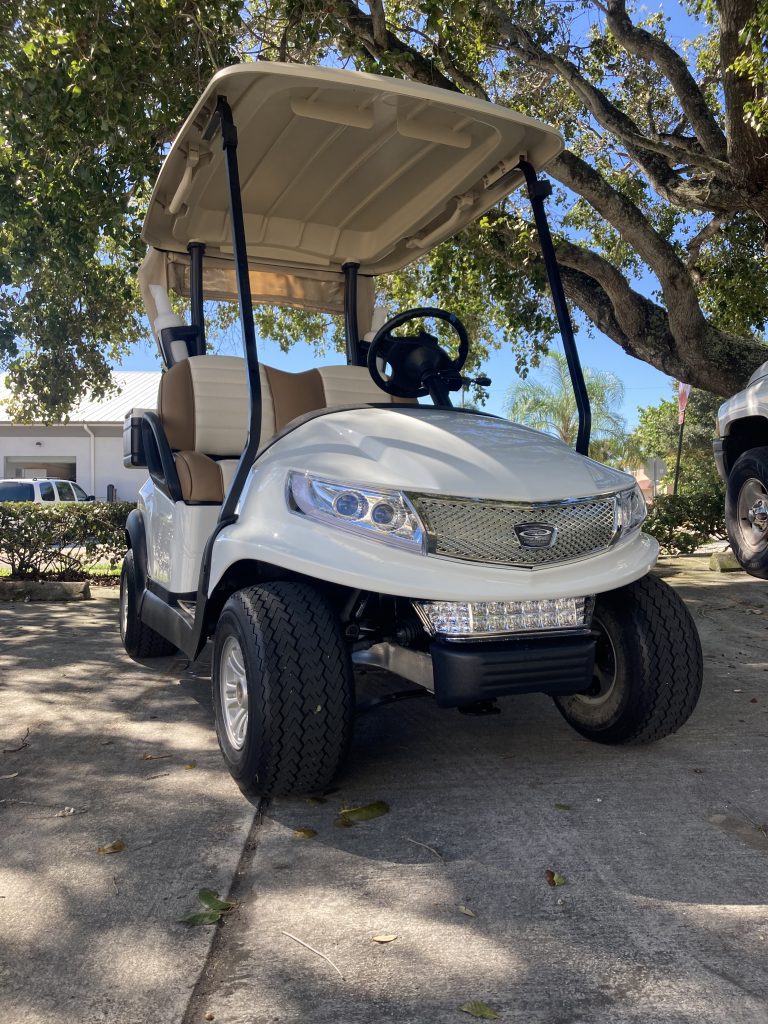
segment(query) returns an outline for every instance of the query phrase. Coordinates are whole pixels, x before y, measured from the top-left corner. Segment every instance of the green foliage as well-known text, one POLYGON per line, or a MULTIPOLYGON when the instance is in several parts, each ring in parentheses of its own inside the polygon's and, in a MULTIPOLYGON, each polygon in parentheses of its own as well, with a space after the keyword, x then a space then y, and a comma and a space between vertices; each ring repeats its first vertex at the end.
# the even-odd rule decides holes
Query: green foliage
MULTIPOLYGON (((547 356, 543 364, 543 380, 537 375, 512 385, 507 393, 505 412, 509 418, 528 427, 554 434, 571 447, 575 446, 578 430, 578 409, 565 355, 555 350, 547 356)), ((620 463, 625 460, 626 424, 619 412, 624 396, 623 384, 614 374, 585 367, 583 372, 590 400, 592 423, 590 455, 598 461, 620 463)))
POLYGON ((235 38, 241 26, 240 5, 232 0, 57 0, 44 4, 23 0, 5 7, 0 19, 0 237, 0 362, 9 368, 9 383, 17 396, 10 410, 19 420, 38 418, 41 408, 50 420, 61 419, 77 399, 90 390, 98 399, 110 389, 109 360, 123 356, 141 333, 139 303, 134 281, 141 250, 139 227, 150 184, 159 167, 162 153, 212 72, 235 58, 235 38))
POLYGON ((30 502, 1 502, 0 507, 0 560, 10 567, 12 579, 50 579, 71 580, 84 578, 88 567, 98 562, 107 562, 115 568, 125 553, 125 524, 128 514, 136 505, 126 502, 104 503, 90 502, 47 505, 30 502))
POLYGON ((727 539, 723 499, 721 493, 712 492, 698 494, 658 495, 649 510, 648 516, 643 526, 643 531, 655 537, 663 551, 669 554, 689 554, 712 539, 719 540, 727 539))
MULTIPOLYGON (((264 0, 246 5, 230 0, 20 0, 0 12, 0 368, 8 370, 15 418, 58 420, 88 390, 98 399, 110 389, 109 362, 123 356, 144 330, 134 276, 141 253, 139 230, 151 187, 168 144, 214 70, 250 58, 340 65, 484 92, 494 101, 553 123, 563 132, 569 149, 597 171, 603 183, 637 206, 636 224, 647 225, 674 248, 695 279, 700 306, 713 326, 747 338, 763 330, 768 317, 768 266, 759 216, 726 202, 722 226, 699 236, 721 207, 705 198, 723 184, 696 163, 700 150, 679 98, 657 63, 631 56, 604 25, 604 8, 586 0, 521 2, 501 6, 530 44, 531 58, 502 38, 487 6, 456 0, 388 0, 381 8, 387 23, 383 47, 372 41, 368 16, 373 6, 324 0, 264 0), (670 145, 661 174, 669 194, 659 194, 622 136, 602 126, 596 116, 600 98, 628 116, 655 147, 670 145), (567 61, 596 95, 589 101, 553 69, 550 58, 567 61)), ((418 266, 381 282, 382 297, 397 310, 429 301, 452 308, 467 324, 475 342, 470 369, 495 345, 512 347, 519 372, 537 364, 555 330, 525 200, 518 194, 418 266)), ((647 257, 588 201, 558 187, 552 205, 555 229, 581 248, 592 248, 630 281, 648 278, 647 257)), ((717 15, 712 0, 690 0, 702 31, 695 39, 677 42, 663 13, 631 14, 635 23, 683 55, 718 126, 725 124, 717 15)), ((757 131, 765 131, 767 0, 756 0, 756 14, 743 33, 744 52, 733 66, 755 85, 745 114, 757 131)), ((257 328, 286 348, 300 338, 322 349, 340 346, 340 325, 314 313, 262 310, 256 312, 257 328)))
MULTIPOLYGON (((692 389, 686 411, 679 483, 679 494, 684 495, 715 495, 722 506, 724 499, 724 488, 717 472, 711 444, 716 432, 716 417, 720 399, 703 391, 692 389)), ((661 401, 658 405, 640 409, 639 423, 631 438, 641 462, 654 458, 660 458, 666 463, 667 473, 661 482, 663 486, 672 486, 679 435, 678 402, 676 398, 661 401)))

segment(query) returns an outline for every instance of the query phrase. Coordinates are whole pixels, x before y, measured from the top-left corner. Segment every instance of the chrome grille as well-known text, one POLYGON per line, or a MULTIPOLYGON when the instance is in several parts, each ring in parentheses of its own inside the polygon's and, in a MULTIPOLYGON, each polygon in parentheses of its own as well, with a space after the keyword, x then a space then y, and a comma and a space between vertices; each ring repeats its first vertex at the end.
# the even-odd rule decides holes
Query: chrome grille
POLYGON ((424 522, 429 536, 429 553, 459 560, 532 567, 576 559, 605 549, 615 537, 617 525, 617 509, 614 497, 526 505, 492 501, 437 497, 411 494, 410 499, 424 522), (523 547, 515 531, 515 527, 535 523, 556 527, 556 537, 551 547, 523 547))

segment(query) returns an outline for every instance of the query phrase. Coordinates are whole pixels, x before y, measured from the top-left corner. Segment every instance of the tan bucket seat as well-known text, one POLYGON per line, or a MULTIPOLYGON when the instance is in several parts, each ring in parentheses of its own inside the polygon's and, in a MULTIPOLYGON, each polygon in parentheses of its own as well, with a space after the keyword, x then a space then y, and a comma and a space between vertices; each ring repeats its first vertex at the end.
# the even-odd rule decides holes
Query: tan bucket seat
MULTIPOLYGON (((192 503, 222 503, 246 443, 249 414, 249 398, 244 360, 239 357, 204 355, 185 359, 175 364, 162 375, 158 398, 158 414, 174 457, 183 500, 192 503)), ((348 405, 377 404, 404 401, 391 398, 375 385, 365 367, 346 365, 327 366, 298 373, 289 373, 261 364, 262 420, 260 444, 262 448, 294 419, 312 411, 348 405)))

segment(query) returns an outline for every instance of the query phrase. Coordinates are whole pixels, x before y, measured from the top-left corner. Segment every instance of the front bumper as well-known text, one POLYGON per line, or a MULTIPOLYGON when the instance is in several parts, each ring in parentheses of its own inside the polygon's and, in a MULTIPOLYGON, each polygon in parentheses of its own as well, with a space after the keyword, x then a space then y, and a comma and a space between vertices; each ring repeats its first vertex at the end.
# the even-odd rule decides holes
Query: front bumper
POLYGON ((537 692, 552 695, 566 695, 585 692, 592 684, 595 642, 591 634, 506 639, 498 642, 463 643, 439 641, 432 642, 430 652, 432 661, 435 699, 439 707, 449 708, 516 694, 537 692))
POLYGON ((360 648, 351 655, 355 665, 383 668, 432 692, 439 707, 457 707, 510 695, 537 692, 555 696, 583 693, 592 687, 595 639, 586 629, 568 633, 543 633, 533 636, 512 636, 492 641, 459 641, 433 640, 428 650, 417 650, 386 642, 360 648))

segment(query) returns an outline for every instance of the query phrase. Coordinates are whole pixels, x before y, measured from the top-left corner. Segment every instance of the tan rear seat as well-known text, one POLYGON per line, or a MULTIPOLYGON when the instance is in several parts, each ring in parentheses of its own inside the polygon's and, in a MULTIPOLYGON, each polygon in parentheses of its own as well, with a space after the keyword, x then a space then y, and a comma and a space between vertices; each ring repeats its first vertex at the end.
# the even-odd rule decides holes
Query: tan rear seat
MULTIPOLYGON (((249 411, 249 400, 244 360, 237 356, 194 356, 173 365, 161 378, 158 400, 158 412, 174 456, 184 501, 221 503, 246 443, 249 411)), ((318 368, 296 374, 261 365, 262 421, 260 445, 264 446, 293 420, 309 412, 338 406, 395 402, 375 385, 365 367, 343 365, 318 368)))

